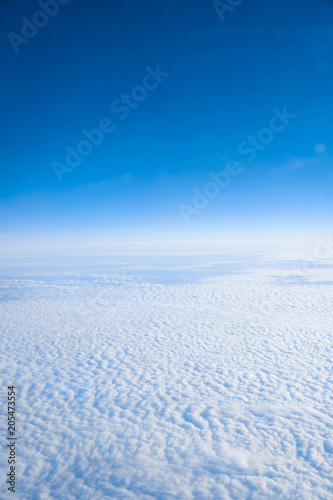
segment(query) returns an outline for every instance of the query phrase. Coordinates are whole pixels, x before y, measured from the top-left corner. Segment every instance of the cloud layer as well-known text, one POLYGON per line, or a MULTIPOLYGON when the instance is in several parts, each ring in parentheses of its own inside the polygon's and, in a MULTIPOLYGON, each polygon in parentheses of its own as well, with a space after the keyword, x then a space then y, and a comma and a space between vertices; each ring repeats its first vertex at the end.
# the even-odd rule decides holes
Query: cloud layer
MULTIPOLYGON (((207 261, 193 266, 186 259, 178 264, 117 266, 106 265, 16 269, 9 267, 1 269, 1 298, 0 311, 2 324, 1 385, 14 384, 18 389, 18 482, 20 499, 172 499, 308 498, 313 499, 333 498, 331 471, 333 466, 331 356, 331 327, 329 313, 332 303, 332 264, 310 271, 303 271, 302 280, 286 279, 289 262, 258 261, 229 264, 207 261), (262 302, 268 305, 260 320, 252 314, 262 302), (165 276, 177 276, 182 279, 168 281, 165 276)), ((2 456, 1 473, 7 473, 6 459, 2 456)))

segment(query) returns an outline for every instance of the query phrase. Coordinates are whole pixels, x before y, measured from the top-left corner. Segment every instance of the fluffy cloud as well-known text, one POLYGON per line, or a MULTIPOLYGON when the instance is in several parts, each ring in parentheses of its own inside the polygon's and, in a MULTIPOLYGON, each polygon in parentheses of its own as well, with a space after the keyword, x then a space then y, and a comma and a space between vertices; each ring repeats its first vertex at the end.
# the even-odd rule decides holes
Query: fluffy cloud
MULTIPOLYGON (((329 498, 332 494, 333 443, 331 429, 331 327, 329 314, 332 297, 332 271, 330 267, 304 272, 304 281, 285 280, 283 268, 266 261, 225 266, 215 262, 192 266, 184 259, 183 265, 167 266, 85 266, 73 268, 2 269, 0 314, 2 324, 1 387, 14 383, 18 389, 18 482, 20 499, 138 499, 162 499, 329 498), (260 302, 270 301, 260 322, 255 321, 252 313, 260 302)), ((2 461, 2 472, 6 472, 7 464, 2 461)))

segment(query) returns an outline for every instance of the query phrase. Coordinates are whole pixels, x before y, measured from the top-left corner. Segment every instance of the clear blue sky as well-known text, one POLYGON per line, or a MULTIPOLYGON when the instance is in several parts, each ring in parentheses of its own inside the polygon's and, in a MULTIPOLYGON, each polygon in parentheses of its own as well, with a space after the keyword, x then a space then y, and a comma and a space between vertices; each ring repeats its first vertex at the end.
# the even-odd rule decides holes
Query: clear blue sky
POLYGON ((328 0, 288 1, 245 0, 221 20, 212 2, 206 0, 114 1, 71 0, 61 6, 53 17, 35 15, 42 7, 35 1, 0 2, 1 23, 2 97, 0 234, 0 255, 24 255, 142 251, 192 248, 191 242, 257 241, 259 250, 262 240, 310 240, 330 233, 332 225, 332 162, 333 82, 332 73, 333 39, 333 2, 328 0), (81 131, 95 129, 105 117, 112 121, 113 130, 70 172, 63 173, 61 183, 51 165, 57 162, 66 165, 66 147, 75 148, 85 138, 81 131), (282 112, 284 106, 295 118, 257 151, 253 161, 239 149, 240 144, 270 125, 275 110, 282 112), (208 173, 223 171, 231 160, 239 162, 240 172, 201 210, 193 206, 194 188, 202 192, 211 179, 208 173), (34 33, 22 18, 47 24, 34 33), (138 100, 130 99, 120 113, 120 101, 133 91, 138 100), (145 76, 159 65, 164 77, 145 76), (180 207, 196 208, 185 221, 180 207), (151 90, 136 89, 144 80, 151 90), (10 36, 28 34, 30 39, 10 36))

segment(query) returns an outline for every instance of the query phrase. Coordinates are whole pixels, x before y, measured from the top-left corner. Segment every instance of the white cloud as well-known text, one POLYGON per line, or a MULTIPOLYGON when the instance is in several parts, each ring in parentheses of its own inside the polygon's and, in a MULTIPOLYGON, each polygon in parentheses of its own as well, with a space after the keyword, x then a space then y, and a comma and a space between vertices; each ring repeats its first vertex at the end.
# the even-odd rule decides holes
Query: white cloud
POLYGON ((81 266, 29 269, 2 268, 0 287, 1 298, 2 346, 0 358, 2 387, 14 383, 18 386, 19 469, 19 499, 118 499, 162 499, 307 498, 331 498, 333 456, 330 373, 331 369, 331 332, 330 303, 333 297, 333 286, 318 283, 333 279, 330 266, 303 273, 309 284, 294 284, 282 279, 288 262, 255 261, 244 263, 230 274, 219 273, 219 263, 205 260, 191 268, 188 258, 173 265, 123 265, 120 270, 115 266, 81 266), (249 321, 249 314, 258 303, 274 295, 278 289, 282 298, 272 304, 263 324, 249 321), (167 285, 164 276, 176 271, 192 281, 167 285), (101 301, 99 292, 118 281, 118 293, 106 295, 101 301))

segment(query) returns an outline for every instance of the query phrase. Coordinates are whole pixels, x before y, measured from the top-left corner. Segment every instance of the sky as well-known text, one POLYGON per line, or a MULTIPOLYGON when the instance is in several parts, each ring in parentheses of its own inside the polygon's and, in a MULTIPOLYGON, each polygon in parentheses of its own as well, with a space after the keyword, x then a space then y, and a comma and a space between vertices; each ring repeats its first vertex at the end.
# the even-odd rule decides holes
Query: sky
POLYGON ((4 1, 0 3, 0 55, 3 69, 1 82, 1 114, 0 257, 20 256, 170 252, 260 251, 311 247, 316 238, 330 234, 332 222, 332 121, 333 0, 285 1, 245 0, 231 3, 224 13, 221 4, 206 0, 114 1, 71 0, 4 1))

